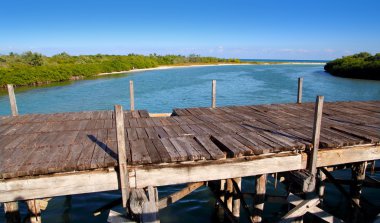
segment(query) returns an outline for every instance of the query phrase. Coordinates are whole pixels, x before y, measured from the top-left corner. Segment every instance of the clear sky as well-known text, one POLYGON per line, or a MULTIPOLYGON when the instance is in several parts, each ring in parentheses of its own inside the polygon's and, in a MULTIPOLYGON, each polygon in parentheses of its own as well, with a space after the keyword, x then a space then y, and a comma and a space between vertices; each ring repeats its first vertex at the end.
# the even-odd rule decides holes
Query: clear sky
POLYGON ((191 0, 62 0, 0 0, 0 53, 32 51, 50 55, 65 51, 71 54, 126 54, 133 53, 148 54, 152 53, 165 54, 189 54, 194 53, 206 56, 269 59, 330 59, 363 51, 374 53, 380 52, 380 0, 229 0, 191 0))

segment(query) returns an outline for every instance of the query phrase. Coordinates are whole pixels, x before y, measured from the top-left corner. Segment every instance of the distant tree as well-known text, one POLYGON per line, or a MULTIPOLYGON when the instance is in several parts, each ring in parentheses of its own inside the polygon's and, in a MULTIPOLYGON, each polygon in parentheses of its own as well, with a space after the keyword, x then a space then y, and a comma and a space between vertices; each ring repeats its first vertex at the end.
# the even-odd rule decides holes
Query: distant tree
POLYGON ((33 66, 42 66, 43 64, 44 63, 42 54, 36 53, 34 53, 30 51, 29 51, 22 54, 21 57, 26 64, 33 66))

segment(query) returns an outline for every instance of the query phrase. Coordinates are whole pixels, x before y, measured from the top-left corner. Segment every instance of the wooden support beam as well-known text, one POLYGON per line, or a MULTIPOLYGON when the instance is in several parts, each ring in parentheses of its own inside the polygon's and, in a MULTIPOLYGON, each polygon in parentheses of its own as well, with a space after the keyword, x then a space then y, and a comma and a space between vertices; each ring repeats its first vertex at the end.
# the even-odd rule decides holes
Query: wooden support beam
MULTIPOLYGON (((282 172, 302 169, 306 168, 307 160, 307 154, 281 153, 282 154, 247 157, 213 161, 208 160, 193 162, 167 164, 163 165, 141 166, 128 167, 129 181, 130 188, 142 188, 150 185, 161 186, 193 182, 219 180, 226 177, 231 178, 251 176, 276 172, 282 172), (220 171, 220 169, 225 169, 229 172, 220 171), (209 170, 205 173, 205 169, 209 170)), ((113 168, 109 169, 104 169, 88 171, 79 171, 24 178, 8 179, 0 179, 0 201, 1 203, 19 200, 33 199, 66 195, 88 193, 115 190, 120 190, 118 174, 113 168)), ((361 162, 368 160, 380 159, 380 145, 359 145, 318 151, 318 167, 322 167, 348 163, 361 162)))
POLYGON ((14 92, 14 88, 12 84, 7 84, 8 93, 10 102, 12 116, 17 116, 18 114, 18 110, 16 100, 15 94, 14 92))
POLYGON ((353 202, 357 204, 357 206, 352 206, 354 207, 353 216, 353 222, 359 222, 360 220, 360 208, 356 207, 361 206, 360 202, 360 198, 362 190, 363 183, 365 179, 365 175, 367 164, 367 162, 360 162, 362 163, 357 163, 352 165, 352 183, 350 186, 350 191, 353 202))
POLYGON ((322 113, 324 97, 322 96, 317 96, 314 115, 313 129, 313 133, 312 140, 313 146, 308 163, 307 170, 311 173, 312 177, 312 183, 311 181, 307 192, 311 192, 315 190, 315 178, 317 174, 317 163, 318 153, 320 138, 320 134, 322 117, 322 113))
POLYGON ((20 223, 21 221, 19 209, 18 202, 16 201, 14 202, 10 202, 4 203, 4 211, 5 213, 6 223, 20 223))
POLYGON ((238 178, 236 178, 232 181, 233 183, 234 189, 236 192, 244 209, 245 209, 248 215, 247 214, 248 220, 248 221, 252 223, 254 222, 252 218, 251 219, 252 214, 247 203, 246 203, 242 192, 241 191, 241 182, 240 180, 240 185, 234 180, 236 179, 238 178))
POLYGON ((214 108, 216 107, 216 80, 212 80, 212 100, 211 107, 214 108))
POLYGON ((289 181, 290 182, 292 182, 298 185, 302 191, 303 192, 308 192, 310 191, 310 187, 314 187, 313 186, 312 184, 314 183, 313 176, 308 170, 302 169, 303 170, 292 171, 284 173, 284 174, 289 181))
POLYGON ((280 222, 289 222, 297 218, 302 216, 308 212, 313 207, 314 207, 319 204, 319 199, 317 198, 312 198, 314 199, 303 200, 291 210, 284 216, 282 218, 280 222))
POLYGON ((134 84, 132 80, 129 81, 130 87, 130 110, 133 111, 134 111, 135 107, 134 98, 134 84))
POLYGON ((227 179, 226 182, 226 192, 225 194, 226 198, 225 196, 226 201, 225 201, 228 208, 232 213, 233 194, 233 186, 232 179, 227 179))
POLYGON ((140 219, 142 223, 158 223, 160 222, 159 218, 158 199, 158 194, 157 189, 156 187, 148 186, 147 190, 148 196, 148 202, 144 202, 143 205, 143 207, 141 217, 140 219))
POLYGON ((28 208, 30 223, 41 223, 41 211, 40 207, 39 202, 38 200, 27 200, 26 203, 28 208))
POLYGON ((131 214, 134 216, 140 216, 143 212, 143 207, 144 203, 148 202, 148 198, 147 197, 144 189, 139 189, 135 188, 137 189, 132 189, 130 195, 129 209, 131 214))
MULTIPOLYGON (((307 212, 308 212, 327 222, 335 223, 342 222, 344 222, 343 221, 326 212, 320 208, 316 206, 309 206, 307 210, 307 212)), ((287 199, 287 201, 291 204, 295 206, 298 206, 303 200, 303 199, 291 193, 290 193, 287 199)))
POLYGON ((240 216, 240 203, 241 203, 239 194, 238 194, 241 190, 241 183, 242 179, 240 178, 234 178, 232 181, 233 185, 234 184, 236 184, 236 186, 234 185, 233 196, 232 211, 232 213, 238 220, 240 216))
POLYGON ((127 166, 127 159, 125 141, 124 115, 123 110, 121 105, 115 105, 115 122, 117 137, 118 162, 119 172, 120 186, 122 193, 122 202, 123 207, 126 207, 129 194, 129 180, 127 166))
POLYGON ((266 190, 267 174, 264 174, 256 176, 255 181, 256 181, 255 188, 254 206, 254 210, 253 217, 252 217, 254 222, 261 222, 264 209, 265 196, 266 190))
POLYGON ((300 104, 302 103, 302 93, 303 83, 303 79, 304 78, 300 77, 298 79, 298 92, 297 99, 297 103, 300 104))
POLYGON ((191 183, 186 186, 188 187, 183 188, 183 189, 168 196, 164 198, 160 199, 158 203, 159 209, 161 209, 165 208, 171 204, 172 204, 186 196, 191 193, 195 190, 204 185, 204 182, 199 182, 195 183, 191 183))

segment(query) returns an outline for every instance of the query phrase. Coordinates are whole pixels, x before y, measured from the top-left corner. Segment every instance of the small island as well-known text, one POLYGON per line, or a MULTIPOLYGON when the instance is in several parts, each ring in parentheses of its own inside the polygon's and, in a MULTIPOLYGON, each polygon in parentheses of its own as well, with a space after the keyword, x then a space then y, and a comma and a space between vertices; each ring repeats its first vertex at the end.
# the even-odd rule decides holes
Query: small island
POLYGON ((372 55, 366 52, 356 54, 352 55, 343 57, 329 62, 324 67, 325 71, 335 76, 350 78, 361 79, 376 80, 380 80, 380 53, 374 54, 376 55, 372 55))

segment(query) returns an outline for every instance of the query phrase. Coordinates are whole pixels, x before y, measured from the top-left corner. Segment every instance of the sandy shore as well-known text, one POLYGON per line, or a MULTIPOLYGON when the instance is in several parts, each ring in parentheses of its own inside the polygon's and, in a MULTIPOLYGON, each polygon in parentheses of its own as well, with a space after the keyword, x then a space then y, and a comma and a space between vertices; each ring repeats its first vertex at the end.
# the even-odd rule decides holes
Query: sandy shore
POLYGON ((251 65, 323 65, 326 63, 306 62, 281 62, 273 64, 274 63, 268 63, 262 62, 264 63, 256 64, 247 63, 231 64, 212 64, 192 65, 186 65, 174 66, 176 65, 170 66, 161 66, 152 68, 136 69, 131 70, 127 71, 110 72, 106 73, 101 73, 95 76, 100 76, 116 74, 129 73, 139 72, 155 70, 162 70, 178 68, 183 68, 200 67, 219 66, 232 66, 251 65))

